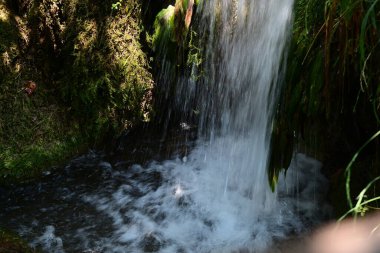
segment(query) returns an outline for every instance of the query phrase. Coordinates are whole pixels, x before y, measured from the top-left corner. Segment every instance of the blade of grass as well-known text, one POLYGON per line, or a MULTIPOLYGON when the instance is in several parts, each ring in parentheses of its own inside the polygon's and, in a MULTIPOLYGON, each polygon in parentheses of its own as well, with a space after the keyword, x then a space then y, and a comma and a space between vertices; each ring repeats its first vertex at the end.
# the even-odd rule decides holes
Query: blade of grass
POLYGON ((348 165, 347 166, 345 171, 346 175, 346 195, 348 204, 351 209, 353 208, 353 205, 351 197, 350 186, 351 176, 352 166, 353 164, 356 160, 361 151, 371 142, 378 136, 380 135, 380 131, 376 132, 371 138, 366 141, 355 154, 348 165))
MULTIPOLYGON (((343 220, 345 218, 351 213, 357 210, 356 207, 353 207, 342 216, 338 219, 338 222, 343 220)), ((362 203, 362 206, 366 205, 373 202, 380 200, 380 196, 373 198, 366 201, 362 203)))
MULTIPOLYGON (((360 210, 360 208, 364 205, 362 204, 363 198, 364 198, 366 193, 371 186, 377 181, 380 179, 380 176, 374 179, 362 190, 358 196, 358 200, 355 206, 356 208, 356 210, 360 210)), ((355 219, 357 215, 357 212, 355 212, 355 219)))
POLYGON ((368 20, 370 16, 371 13, 373 13, 375 7, 379 0, 375 0, 372 4, 367 11, 365 16, 364 17, 361 26, 359 41, 359 46, 360 58, 361 64, 363 64, 365 60, 365 37, 368 20))

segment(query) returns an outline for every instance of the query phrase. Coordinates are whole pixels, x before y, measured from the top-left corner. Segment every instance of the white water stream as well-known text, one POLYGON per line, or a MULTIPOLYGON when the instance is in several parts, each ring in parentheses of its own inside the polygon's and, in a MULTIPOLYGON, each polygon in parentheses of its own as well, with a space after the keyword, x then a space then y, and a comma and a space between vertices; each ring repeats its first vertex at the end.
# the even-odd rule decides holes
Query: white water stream
POLYGON ((200 135, 204 141, 199 145, 208 145, 208 151, 205 155, 209 161, 205 169, 217 170, 219 177, 212 179, 217 198, 238 192, 242 195, 247 195, 259 206, 269 208, 274 204, 276 198, 269 189, 267 182, 267 172, 273 117, 282 80, 282 74, 285 69, 286 48, 292 23, 293 0, 210 0, 203 1, 203 5, 199 6, 200 20, 200 36, 205 47, 203 54, 205 62, 203 65, 205 76, 198 84, 198 88, 194 89, 191 82, 179 85, 178 99, 185 102, 187 97, 192 97, 195 89, 198 93, 197 106, 196 110, 200 112, 199 129, 200 135))

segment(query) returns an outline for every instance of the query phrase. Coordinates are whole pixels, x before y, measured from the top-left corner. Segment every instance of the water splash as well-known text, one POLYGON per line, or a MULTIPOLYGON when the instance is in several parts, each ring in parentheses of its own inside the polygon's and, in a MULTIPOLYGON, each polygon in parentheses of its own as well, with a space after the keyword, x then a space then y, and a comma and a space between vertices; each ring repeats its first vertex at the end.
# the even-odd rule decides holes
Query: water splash
POLYGON ((50 226, 46 226, 44 233, 39 237, 37 238, 31 243, 32 247, 37 247, 41 246, 44 251, 54 253, 64 253, 63 247, 63 243, 61 238, 56 236, 55 234, 55 230, 54 226, 48 225, 50 226))
POLYGON ((134 164, 129 172, 123 173, 125 184, 109 192, 102 190, 98 191, 94 194, 86 194, 82 196, 82 200, 95 208, 101 213, 112 218, 114 230, 108 234, 108 241, 104 238, 98 247, 107 252, 123 252, 127 249, 132 252, 191 252, 195 253, 212 252, 249 252, 261 252, 272 246, 274 242, 307 232, 307 229, 316 225, 323 219, 328 209, 324 202, 324 193, 322 189, 326 189, 326 180, 320 173, 321 163, 302 154, 295 156, 285 178, 284 174, 280 175, 276 201, 272 203, 271 208, 266 208, 259 203, 254 203, 249 195, 242 195, 236 191, 229 189, 230 193, 222 198, 217 198, 219 192, 214 182, 223 175, 218 172, 218 164, 213 163, 211 158, 204 159, 207 152, 207 146, 198 146, 188 158, 186 162, 181 159, 170 160, 162 163, 153 162, 146 169, 134 164), (158 186, 154 181, 146 181, 142 178, 153 178, 154 173, 159 173, 161 182, 158 186), (206 169, 211 163, 214 169, 206 169), (136 188, 139 192, 136 198, 136 188))

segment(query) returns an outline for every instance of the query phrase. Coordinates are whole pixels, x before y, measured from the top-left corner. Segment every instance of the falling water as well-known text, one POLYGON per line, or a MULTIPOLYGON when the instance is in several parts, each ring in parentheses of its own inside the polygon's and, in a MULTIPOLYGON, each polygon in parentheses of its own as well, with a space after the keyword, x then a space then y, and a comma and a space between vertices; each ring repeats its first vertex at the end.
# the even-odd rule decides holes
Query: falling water
POLYGON ((151 162, 148 166, 132 165, 122 161, 109 163, 104 157, 92 154, 73 160, 65 169, 65 181, 59 178, 51 184, 41 184, 37 190, 27 190, 17 196, 25 196, 23 201, 18 199, 14 206, 5 206, 0 214, 0 220, 7 221, 6 225, 30 240, 34 246, 40 246, 47 252, 169 252, 203 253, 208 252, 259 252, 269 247, 276 241, 305 232, 307 228, 317 223, 324 214, 322 206, 326 181, 320 174, 321 163, 300 154, 295 155, 286 177, 281 173, 276 193, 270 191, 266 175, 273 112, 281 79, 279 74, 283 66, 284 52, 292 19, 293 0, 204 0, 203 5, 198 8, 205 45, 204 77, 202 82, 196 84, 200 93, 198 99, 200 138, 189 155, 161 162, 151 162), (82 181, 80 171, 91 180, 82 181), (50 204, 44 204, 47 199, 51 199, 50 204), (24 214, 14 216, 14 212, 24 214))
POLYGON ((206 50, 206 76, 204 97, 201 103, 203 118, 203 127, 212 132, 219 131, 221 135, 230 135, 241 136, 253 131, 258 132, 257 136, 268 136, 267 131, 270 127, 271 116, 275 102, 275 95, 279 82, 278 77, 286 43, 288 39, 292 18, 293 0, 255 0, 251 1, 241 0, 228 1, 218 0, 205 1, 201 9, 202 16, 203 32, 208 34, 206 50))
POLYGON ((281 80, 279 74, 284 54, 284 49, 287 42, 292 19, 293 0, 212 0, 205 2, 201 9, 202 15, 203 33, 208 35, 206 53, 206 81, 202 84, 201 97, 199 105, 201 112, 201 132, 210 137, 211 152, 219 152, 213 163, 222 164, 217 172, 226 177, 221 183, 224 187, 224 195, 232 190, 248 195, 256 204, 260 203, 269 208, 274 198, 268 188, 266 171, 267 167, 273 111, 276 103, 276 98, 281 80))

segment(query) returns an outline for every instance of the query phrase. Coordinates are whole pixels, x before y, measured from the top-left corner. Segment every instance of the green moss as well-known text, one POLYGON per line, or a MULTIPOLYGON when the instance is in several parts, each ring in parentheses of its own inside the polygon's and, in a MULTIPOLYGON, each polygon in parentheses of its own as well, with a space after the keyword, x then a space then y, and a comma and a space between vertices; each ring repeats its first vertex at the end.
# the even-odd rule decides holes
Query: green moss
POLYGON ((83 1, 71 0, 66 2, 56 11, 54 1, 33 1, 18 14, 2 1, 0 5, 0 35, 7 32, 7 36, 0 36, 0 81, 2 88, 0 95, 0 184, 28 180, 41 174, 44 169, 58 164, 88 147, 99 143, 112 131, 115 135, 141 121, 149 121, 151 112, 151 91, 153 83, 149 68, 149 63, 140 43, 141 23, 141 9, 139 1, 130 1, 122 3, 123 8, 113 14, 110 7, 112 1, 83 1), (37 84, 36 90, 30 97, 22 90, 29 79, 37 84), (53 9, 58 15, 49 15, 53 9))
POLYGON ((73 137, 63 140, 56 140, 53 142, 48 143, 44 142, 39 144, 34 144, 18 150, 14 149, 14 147, 6 146, 0 146, 0 185, 6 185, 22 183, 41 176, 42 172, 51 166, 60 164, 75 154, 81 152, 81 147, 85 147, 89 141, 78 139, 82 137, 73 137))
MULTIPOLYGON (((154 24, 154 32, 152 36, 152 44, 153 50, 159 53, 159 51, 164 51, 165 55, 173 56, 173 52, 178 48, 182 49, 187 49, 189 45, 189 38, 187 37, 192 19, 194 9, 194 5, 199 4, 199 1, 190 2, 189 0, 175 0, 175 6, 170 5, 166 8, 161 10, 157 15, 154 24)), ((176 56, 174 53, 174 57, 176 56)))
MULTIPOLYGON (((154 51, 161 50, 165 47, 169 48, 171 44, 172 44, 175 43, 175 27, 174 21, 175 17, 175 7, 171 5, 170 5, 165 9, 161 10, 157 15, 154 24, 154 33, 152 37, 152 43, 153 49, 154 51)), ((177 46, 174 45, 173 49, 177 46)))
POLYGON ((64 73, 69 73, 63 82, 71 82, 72 85, 63 87, 62 97, 66 104, 71 104, 71 112, 77 117, 87 122, 94 122, 86 130, 87 135, 96 136, 106 130, 119 131, 126 126, 138 121, 149 119, 150 107, 147 95, 153 87, 152 77, 150 73, 147 58, 142 51, 139 39, 141 31, 139 19, 140 8, 139 4, 132 1, 128 3, 122 3, 123 8, 114 16, 109 16, 104 13, 97 17, 85 21, 79 16, 71 21, 69 33, 73 35, 73 43, 66 45, 65 51, 74 56, 66 59, 68 63, 64 69, 64 73))

